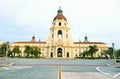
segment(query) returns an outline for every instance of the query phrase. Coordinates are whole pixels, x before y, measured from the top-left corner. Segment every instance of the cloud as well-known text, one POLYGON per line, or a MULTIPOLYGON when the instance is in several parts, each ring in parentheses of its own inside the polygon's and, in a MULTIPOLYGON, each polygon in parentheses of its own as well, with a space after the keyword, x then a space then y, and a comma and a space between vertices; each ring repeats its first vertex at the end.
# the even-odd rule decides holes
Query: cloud
MULTIPOLYGON (((102 40, 106 42, 107 42, 110 40, 113 42, 119 43, 118 37, 120 33, 119 31, 120 31, 119 27, 120 25, 120 9, 119 11, 120 5, 119 6, 120 2, 119 0, 53 0, 55 1, 51 0, 0 0, 0 25, 1 29, 0 30, 0 34, 1 40, 10 39, 11 41, 24 40, 29 40, 26 38, 28 38, 33 35, 34 32, 36 36, 37 36, 44 40, 46 40, 49 35, 49 29, 53 20, 54 17, 56 16, 59 6, 61 6, 63 13, 67 19, 70 27, 72 36, 74 35, 74 37, 72 37, 75 41, 79 39, 79 37, 83 39, 81 40, 84 40, 84 35, 87 34, 89 35, 90 41, 97 41, 102 40), (5 36, 8 34, 9 34, 9 36, 5 36), (16 38, 11 38, 14 37, 16 38)), ((111 41, 109 42, 110 44, 111 42, 111 41)))

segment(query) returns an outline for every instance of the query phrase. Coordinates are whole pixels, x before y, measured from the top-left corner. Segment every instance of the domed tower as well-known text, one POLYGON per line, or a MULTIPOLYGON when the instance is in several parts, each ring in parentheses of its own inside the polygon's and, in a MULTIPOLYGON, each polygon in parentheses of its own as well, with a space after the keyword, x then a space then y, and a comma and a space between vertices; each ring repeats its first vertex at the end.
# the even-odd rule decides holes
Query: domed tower
POLYGON ((63 12, 61 9, 61 8, 60 6, 57 14, 57 15, 53 20, 54 22, 57 18, 57 20, 63 20, 67 21, 68 20, 64 17, 63 12))
POLYGON ((88 39, 87 35, 86 33, 84 40, 84 42, 89 42, 88 39))
POLYGON ((31 42, 36 42, 35 37, 33 34, 31 42))
MULTIPOLYGON (((58 57, 63 57, 63 58, 67 56, 66 53, 68 52, 69 52, 67 48, 65 47, 68 47, 72 45, 73 43, 70 33, 70 27, 68 25, 67 19, 66 18, 63 14, 63 10, 62 12, 61 8, 60 6, 58 12, 57 10, 57 15, 54 17, 51 28, 50 29, 50 35, 47 41, 47 43, 49 46, 53 46, 52 47, 50 50, 48 50, 54 54, 50 54, 50 57, 55 57, 53 56, 58 57), (51 51, 51 49, 53 50, 54 48, 54 51, 51 51), (67 49, 67 52, 66 51, 67 49)), ((69 58, 69 55, 68 56, 69 58)))

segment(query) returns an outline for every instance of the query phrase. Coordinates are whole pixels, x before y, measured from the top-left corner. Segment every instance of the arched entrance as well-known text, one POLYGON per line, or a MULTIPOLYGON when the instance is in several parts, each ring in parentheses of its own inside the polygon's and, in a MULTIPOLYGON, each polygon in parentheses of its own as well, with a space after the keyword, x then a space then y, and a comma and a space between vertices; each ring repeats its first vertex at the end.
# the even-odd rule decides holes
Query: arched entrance
POLYGON ((59 48, 57 50, 57 57, 62 57, 62 50, 63 49, 59 48))

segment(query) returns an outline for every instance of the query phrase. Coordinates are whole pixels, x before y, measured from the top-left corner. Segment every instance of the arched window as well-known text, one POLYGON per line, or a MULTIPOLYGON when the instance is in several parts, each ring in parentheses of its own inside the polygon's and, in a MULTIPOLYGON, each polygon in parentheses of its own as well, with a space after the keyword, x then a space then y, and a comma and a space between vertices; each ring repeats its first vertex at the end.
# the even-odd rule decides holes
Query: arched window
POLYGON ((61 22, 59 22, 59 26, 61 26, 61 22))
POLYGON ((62 31, 60 29, 58 32, 58 38, 62 38, 62 31))

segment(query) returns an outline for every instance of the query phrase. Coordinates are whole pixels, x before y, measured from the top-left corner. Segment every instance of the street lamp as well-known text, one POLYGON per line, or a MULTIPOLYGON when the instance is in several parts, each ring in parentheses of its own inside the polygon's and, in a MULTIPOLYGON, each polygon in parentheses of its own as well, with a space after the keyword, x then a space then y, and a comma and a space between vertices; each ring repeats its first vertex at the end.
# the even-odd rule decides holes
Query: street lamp
POLYGON ((8 63, 8 62, 7 58, 9 46, 9 42, 7 40, 6 45, 6 51, 5 60, 5 64, 7 67, 8 63))
POLYGON ((116 64, 116 58, 114 50, 114 45, 116 44, 112 43, 113 53, 114 64, 116 64))

